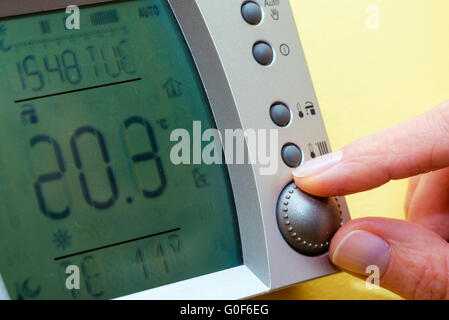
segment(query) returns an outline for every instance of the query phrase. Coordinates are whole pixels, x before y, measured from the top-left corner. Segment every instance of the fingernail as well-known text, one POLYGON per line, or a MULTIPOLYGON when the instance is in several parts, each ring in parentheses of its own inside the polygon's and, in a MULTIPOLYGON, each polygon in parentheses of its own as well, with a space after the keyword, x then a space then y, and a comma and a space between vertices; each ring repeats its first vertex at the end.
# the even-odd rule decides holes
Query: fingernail
POLYGON ((297 168, 293 171, 293 175, 298 178, 310 177, 311 176, 316 175, 330 168, 339 162, 342 158, 343 154, 341 150, 336 152, 330 153, 308 161, 301 166, 297 168))
POLYGON ((337 246, 332 256, 332 262, 336 265, 346 270, 363 275, 367 274, 366 268, 373 265, 378 267, 381 275, 385 272, 390 258, 390 246, 386 241, 375 235, 366 231, 357 230, 349 233, 343 238, 337 246))

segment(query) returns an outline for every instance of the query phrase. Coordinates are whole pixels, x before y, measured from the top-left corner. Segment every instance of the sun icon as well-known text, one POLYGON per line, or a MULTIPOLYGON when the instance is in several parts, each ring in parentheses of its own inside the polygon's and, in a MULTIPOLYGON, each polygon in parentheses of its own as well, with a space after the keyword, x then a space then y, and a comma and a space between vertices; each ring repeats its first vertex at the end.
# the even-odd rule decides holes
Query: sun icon
POLYGON ((6 34, 7 29, 6 28, 3 24, 0 24, 0 36, 5 36, 6 34))
POLYGON ((70 241, 71 237, 68 232, 67 230, 63 230, 59 229, 56 233, 53 234, 53 243, 55 243, 56 247, 59 248, 65 249, 70 246, 71 242, 70 241))

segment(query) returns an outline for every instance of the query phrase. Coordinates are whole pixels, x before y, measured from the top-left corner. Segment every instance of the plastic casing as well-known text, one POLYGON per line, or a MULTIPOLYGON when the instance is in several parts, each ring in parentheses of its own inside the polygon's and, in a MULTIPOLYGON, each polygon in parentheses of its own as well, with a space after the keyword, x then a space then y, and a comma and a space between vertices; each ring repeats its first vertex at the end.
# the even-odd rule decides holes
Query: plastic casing
MULTIPOLYGON (((285 0, 255 0, 263 10, 262 22, 255 26, 248 24, 241 16, 241 6, 247 1, 239 0, 166 0, 170 4, 190 49, 206 91, 218 129, 279 129, 279 148, 288 143, 294 143, 302 148, 304 161, 310 158, 311 147, 318 156, 320 152, 319 143, 326 143, 329 152, 329 143, 289 2, 285 0), (286 127, 278 128, 271 119, 269 112, 271 104, 281 102, 291 107, 292 119, 286 127), (260 66, 253 57, 252 48, 258 41, 265 41, 273 47, 275 54, 273 63, 268 66, 260 66), (307 112, 306 106, 314 106, 314 114, 307 112), (299 111, 303 111, 303 118, 298 115, 299 111)), ((243 265, 236 267, 125 296, 118 299, 243 299, 308 280, 338 272, 329 261, 327 254, 314 257, 302 255, 293 250, 284 240, 278 228, 275 212, 278 196, 284 187, 292 180, 291 169, 283 164, 280 149, 278 159, 279 169, 275 175, 260 175, 259 165, 228 165, 229 173, 236 205, 243 252, 243 265)), ((110 0, 77 0, 65 1, 43 0, 30 2, 25 0, 5 0, 0 3, 0 17, 60 9, 70 5, 81 5, 106 2, 110 0)), ((339 197, 344 223, 350 219, 345 199, 339 197)), ((9 297, 0 277, 0 299, 9 297)))

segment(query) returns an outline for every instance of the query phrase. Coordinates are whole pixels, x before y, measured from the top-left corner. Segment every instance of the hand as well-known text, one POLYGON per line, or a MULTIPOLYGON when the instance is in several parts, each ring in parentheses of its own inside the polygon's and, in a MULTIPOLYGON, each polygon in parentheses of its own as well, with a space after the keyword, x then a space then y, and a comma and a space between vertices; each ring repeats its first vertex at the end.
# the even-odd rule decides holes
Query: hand
POLYGON ((309 193, 320 196, 346 195, 378 187, 391 180, 412 177, 405 206, 407 221, 383 218, 365 218, 352 220, 344 225, 335 235, 330 246, 329 257, 334 264, 344 270, 365 279, 368 275, 365 271, 368 265, 377 265, 380 270, 380 285, 408 299, 449 299, 449 208, 449 101, 434 109, 409 121, 367 137, 362 138, 348 145, 341 150, 309 161, 294 171, 294 178, 298 187, 309 193))

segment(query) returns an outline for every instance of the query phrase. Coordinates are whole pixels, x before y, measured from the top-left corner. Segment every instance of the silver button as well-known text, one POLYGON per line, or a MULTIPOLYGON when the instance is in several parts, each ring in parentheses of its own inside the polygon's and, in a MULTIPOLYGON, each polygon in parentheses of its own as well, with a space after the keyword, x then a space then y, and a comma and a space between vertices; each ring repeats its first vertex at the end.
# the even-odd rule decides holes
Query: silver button
POLYGON ((264 42, 259 42, 254 45, 253 50, 253 55, 256 61, 260 64, 265 66, 270 65, 273 61, 274 57, 274 53, 272 47, 268 43, 264 42))
POLYGON ((337 198, 323 198, 310 195, 302 191, 292 182, 284 188, 278 199, 276 212, 278 225, 280 231, 286 242, 295 250, 302 254, 311 256, 323 254, 328 251, 330 242, 332 238, 341 225, 342 221, 342 216, 337 198), (283 204, 288 198, 288 205, 283 204))
POLYGON ((290 122, 291 118, 291 113, 289 107, 284 104, 280 103, 276 104, 274 104, 270 109, 270 116, 273 122, 277 125, 281 127, 285 126, 290 122))
POLYGON ((256 3, 252 1, 250 1, 243 4, 241 10, 242 16, 246 22, 252 25, 256 25, 260 23, 262 19, 262 10, 260 6, 256 3))

